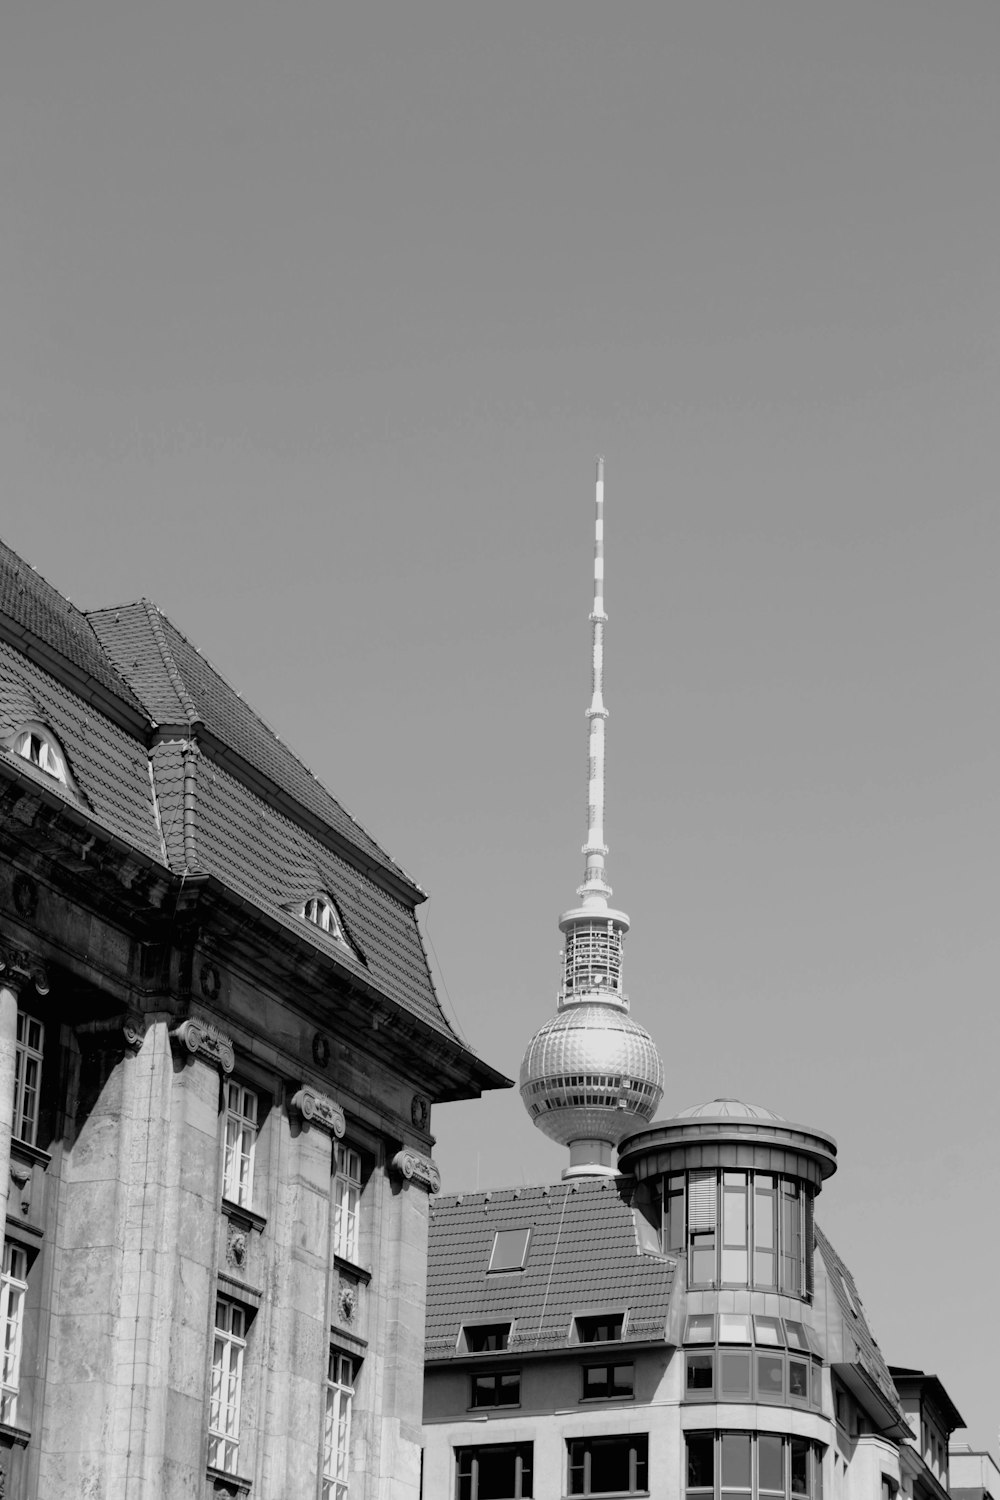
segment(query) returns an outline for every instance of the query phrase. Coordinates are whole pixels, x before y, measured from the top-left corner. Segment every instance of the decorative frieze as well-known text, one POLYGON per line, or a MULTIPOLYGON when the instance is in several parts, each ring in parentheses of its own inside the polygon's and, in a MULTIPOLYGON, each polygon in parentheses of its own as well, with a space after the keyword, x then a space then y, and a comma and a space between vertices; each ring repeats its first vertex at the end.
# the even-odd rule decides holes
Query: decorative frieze
POLYGON ((343 1109, 329 1096, 322 1094, 308 1086, 304 1086, 295 1093, 290 1102, 292 1108, 298 1111, 305 1121, 329 1132, 334 1138, 342 1139, 347 1129, 343 1109))
POLYGON ((409 1148, 402 1148, 392 1159, 390 1166, 396 1174, 423 1187, 430 1193, 439 1193, 441 1185, 440 1172, 433 1160, 416 1152, 409 1148))
POLYGON ((24 988, 33 987, 40 996, 48 995, 50 986, 47 971, 44 965, 26 950, 0 944, 0 984, 4 984, 18 993, 24 988))
POLYGON ((171 1041, 179 1048, 193 1055, 198 1055, 218 1066, 226 1076, 233 1071, 235 1064, 235 1054, 232 1039, 212 1024, 190 1017, 170 1032, 171 1041))

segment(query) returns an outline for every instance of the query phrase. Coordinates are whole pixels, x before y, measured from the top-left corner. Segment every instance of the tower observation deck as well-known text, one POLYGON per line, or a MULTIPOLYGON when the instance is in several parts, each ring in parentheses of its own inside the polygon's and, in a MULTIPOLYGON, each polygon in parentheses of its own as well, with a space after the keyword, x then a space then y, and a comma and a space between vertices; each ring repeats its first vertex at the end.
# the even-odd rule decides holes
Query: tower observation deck
POLYGON ((608 905, 612 890, 606 879, 607 846, 604 842, 606 709, 603 696, 604 634, 607 617, 604 607, 604 464, 597 459, 593 612, 589 615, 592 631, 592 696, 587 712, 589 746, 588 813, 584 879, 577 892, 580 904, 563 913, 558 923, 565 940, 557 1012, 531 1039, 521 1064, 520 1095, 535 1125, 547 1135, 570 1148, 570 1163, 563 1176, 615 1175, 614 1148, 619 1140, 652 1120, 663 1094, 663 1067, 652 1037, 629 1016, 629 1001, 622 984, 623 943, 630 924, 627 914, 608 905))

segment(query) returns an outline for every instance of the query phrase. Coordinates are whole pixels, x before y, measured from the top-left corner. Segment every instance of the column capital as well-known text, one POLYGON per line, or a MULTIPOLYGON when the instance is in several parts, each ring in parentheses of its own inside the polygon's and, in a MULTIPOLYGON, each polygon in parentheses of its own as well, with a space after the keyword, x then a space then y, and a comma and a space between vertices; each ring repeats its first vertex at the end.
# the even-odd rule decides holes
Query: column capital
POLYGON ((440 1172, 433 1160, 409 1148, 402 1148, 391 1160, 390 1169, 397 1175, 422 1187, 430 1194, 439 1193, 441 1185, 440 1172))
POLYGON ((232 1074, 235 1064, 235 1053, 232 1039, 212 1024, 190 1017, 169 1032, 170 1040, 175 1046, 191 1055, 199 1055, 205 1060, 218 1066, 224 1075, 232 1074))
POLYGON ((49 993, 50 985, 46 967, 27 950, 14 947, 0 939, 0 985, 10 988, 19 996, 24 990, 33 988, 41 997, 49 993))
POLYGON ((143 1044, 146 1032, 146 1025, 143 1017, 134 1012, 127 1012, 118 1016, 76 1023, 74 1028, 81 1050, 92 1049, 125 1050, 137 1052, 143 1044))
POLYGON ((342 1139, 346 1131, 346 1121, 342 1108, 332 1098, 319 1092, 308 1086, 303 1086, 290 1099, 290 1106, 298 1112, 305 1121, 326 1131, 337 1139, 342 1139))

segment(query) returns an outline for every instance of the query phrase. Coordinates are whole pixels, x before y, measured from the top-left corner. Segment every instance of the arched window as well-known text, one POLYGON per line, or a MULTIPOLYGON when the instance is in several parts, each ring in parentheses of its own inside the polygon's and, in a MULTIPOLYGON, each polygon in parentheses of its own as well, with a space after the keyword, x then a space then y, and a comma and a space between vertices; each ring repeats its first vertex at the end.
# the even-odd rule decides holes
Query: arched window
POLYGON ((329 897, 321 893, 305 901, 301 915, 308 921, 317 926, 345 948, 351 951, 351 946, 345 934, 337 908, 329 897))
POLYGON ((64 785, 68 785, 68 780, 65 756, 52 735, 40 726, 29 726, 18 732, 13 743, 14 753, 53 777, 64 785))

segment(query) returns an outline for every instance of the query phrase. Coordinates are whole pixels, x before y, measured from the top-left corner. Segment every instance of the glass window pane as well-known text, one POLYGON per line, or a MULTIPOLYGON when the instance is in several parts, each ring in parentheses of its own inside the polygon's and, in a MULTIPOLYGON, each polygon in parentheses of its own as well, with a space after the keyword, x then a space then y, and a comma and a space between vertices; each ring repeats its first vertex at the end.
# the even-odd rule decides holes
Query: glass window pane
POLYGON ((761 1345, 768 1345, 781 1346, 784 1341, 782 1336, 781 1323, 779 1319, 774 1317, 755 1315, 753 1320, 756 1344, 761 1345))
POLYGON ((781 1401, 783 1397, 784 1369, 784 1356, 762 1353, 757 1355, 757 1393, 760 1400, 781 1401))
POLYGON ((789 1347, 801 1350, 807 1351, 809 1347, 806 1338, 804 1328, 800 1322, 786 1319, 784 1323, 786 1338, 789 1347))
POLYGON ((807 1363, 796 1359, 789 1359, 788 1368, 788 1376, 789 1396, 805 1401, 809 1400, 809 1367, 807 1363))
POLYGON ((692 1433, 687 1435, 687 1489, 712 1489, 714 1485, 714 1436, 710 1433, 692 1433))
POLYGON ((714 1343, 715 1331, 714 1314, 693 1314, 688 1316, 684 1339, 685 1343, 714 1343))
POLYGON ((741 1489, 749 1491, 751 1480, 751 1442, 749 1434, 737 1433, 722 1433, 721 1438, 721 1489, 741 1489))
POLYGON ((780 1436, 772 1434, 759 1434, 758 1439, 758 1480, 759 1490, 784 1493, 783 1458, 783 1441, 780 1436))
POLYGON ((746 1250, 737 1250, 723 1249, 721 1278, 724 1284, 735 1283, 741 1285, 748 1285, 748 1255, 746 1250))
POLYGON ((719 1343, 751 1343, 749 1314, 734 1314, 720 1313, 719 1318, 719 1343))
POLYGON ((714 1353, 689 1353, 686 1358, 687 1370, 687 1387, 688 1391, 705 1392, 711 1392, 714 1381, 714 1353))
POLYGON ((737 1353, 724 1351, 719 1354, 721 1394, 723 1399, 748 1399, 750 1394, 750 1354, 743 1352, 737 1353))
POLYGON ((790 1455, 791 1489, 793 1495, 808 1495, 809 1449, 810 1445, 807 1440, 793 1437, 790 1441, 790 1455))

